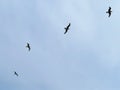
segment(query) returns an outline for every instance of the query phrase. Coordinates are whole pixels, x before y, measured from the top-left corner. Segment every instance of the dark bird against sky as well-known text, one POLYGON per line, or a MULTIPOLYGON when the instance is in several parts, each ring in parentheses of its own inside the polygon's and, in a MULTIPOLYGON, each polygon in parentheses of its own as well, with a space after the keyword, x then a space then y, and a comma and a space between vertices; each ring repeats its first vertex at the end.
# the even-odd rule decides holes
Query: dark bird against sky
POLYGON ((18 76, 18 73, 14 71, 14 75, 18 76))
POLYGON ((31 49, 30 44, 28 43, 27 42, 26 49, 27 47, 30 52, 31 49))
POLYGON ((67 27, 64 28, 65 30, 64 34, 66 34, 68 31, 71 24, 70 22, 67 27))
POLYGON ((111 9, 111 7, 109 7, 108 11, 106 13, 110 14, 109 15, 108 17, 110 17, 112 12, 111 9))

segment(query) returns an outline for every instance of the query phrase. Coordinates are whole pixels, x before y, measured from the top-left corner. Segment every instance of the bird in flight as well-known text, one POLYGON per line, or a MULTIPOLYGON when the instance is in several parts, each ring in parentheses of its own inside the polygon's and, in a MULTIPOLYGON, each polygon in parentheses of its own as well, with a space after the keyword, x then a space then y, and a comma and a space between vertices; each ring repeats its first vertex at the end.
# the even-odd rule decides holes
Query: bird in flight
POLYGON ((14 75, 18 76, 18 73, 14 71, 14 75))
POLYGON ((31 48, 30 49, 30 45, 31 44, 27 43, 26 48, 28 48, 29 52, 31 48))
POLYGON ((70 22, 67 27, 64 28, 65 30, 64 34, 66 34, 68 31, 71 24, 70 22))
POLYGON ((110 17, 112 12, 111 9, 111 7, 109 7, 108 11, 106 13, 110 14, 109 15, 108 17, 110 17))

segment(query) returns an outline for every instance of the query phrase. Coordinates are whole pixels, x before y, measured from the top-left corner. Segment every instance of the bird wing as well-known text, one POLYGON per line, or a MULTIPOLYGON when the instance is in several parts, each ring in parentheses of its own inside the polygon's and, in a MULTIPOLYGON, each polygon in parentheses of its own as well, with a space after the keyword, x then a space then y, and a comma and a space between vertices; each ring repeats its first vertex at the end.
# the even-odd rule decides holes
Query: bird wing
POLYGON ((29 52, 31 48, 30 49, 30 45, 28 48, 29 48, 29 52))
POLYGON ((69 22, 68 28, 69 28, 71 24, 69 22))
POLYGON ((111 15, 111 11, 109 14, 109 18, 111 15))
POLYGON ((108 9, 111 10, 111 7, 108 9))

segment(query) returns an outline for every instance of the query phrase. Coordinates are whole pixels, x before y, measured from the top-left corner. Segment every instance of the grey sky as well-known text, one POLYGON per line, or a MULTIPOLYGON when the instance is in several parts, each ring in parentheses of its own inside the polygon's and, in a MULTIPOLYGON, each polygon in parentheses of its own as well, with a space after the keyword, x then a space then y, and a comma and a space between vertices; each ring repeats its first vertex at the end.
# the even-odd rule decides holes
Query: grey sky
POLYGON ((120 84, 120 40, 119 42, 120 34, 120 27, 119 23, 120 15, 120 1, 118 0, 115 1, 111 0, 58 0, 0 0, 0 53, 0 90, 120 90, 119 82, 120 84), (111 6, 113 12, 110 18, 107 17, 109 16, 105 13, 109 6, 111 6), (70 29, 66 35, 64 35, 64 27, 68 25, 70 21, 71 25, 70 29), (25 47, 27 42, 29 42, 31 46, 31 50, 29 53, 25 47), (14 76, 14 70, 19 74, 19 77, 14 76))

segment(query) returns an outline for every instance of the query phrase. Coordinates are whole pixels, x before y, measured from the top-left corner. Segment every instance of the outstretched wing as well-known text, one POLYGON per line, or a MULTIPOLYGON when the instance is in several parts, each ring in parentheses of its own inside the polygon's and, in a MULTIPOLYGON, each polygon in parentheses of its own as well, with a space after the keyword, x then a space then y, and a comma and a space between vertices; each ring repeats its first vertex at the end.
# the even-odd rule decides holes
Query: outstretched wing
POLYGON ((70 24, 66 27, 69 28, 71 24, 72 23, 68 23, 70 24))
POLYGON ((67 32, 66 28, 64 34, 68 33, 67 32))
POLYGON ((109 18, 111 15, 111 11, 109 14, 109 18))
POLYGON ((28 48, 30 52, 31 47, 30 49, 30 44, 28 47, 28 48))
POLYGON ((111 7, 109 7, 109 11, 111 11, 111 7))
POLYGON ((105 12, 108 13, 108 11, 105 12))

